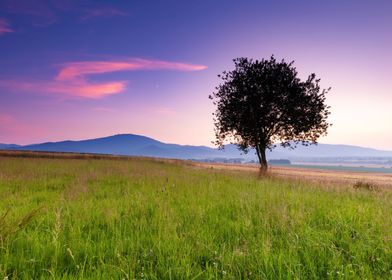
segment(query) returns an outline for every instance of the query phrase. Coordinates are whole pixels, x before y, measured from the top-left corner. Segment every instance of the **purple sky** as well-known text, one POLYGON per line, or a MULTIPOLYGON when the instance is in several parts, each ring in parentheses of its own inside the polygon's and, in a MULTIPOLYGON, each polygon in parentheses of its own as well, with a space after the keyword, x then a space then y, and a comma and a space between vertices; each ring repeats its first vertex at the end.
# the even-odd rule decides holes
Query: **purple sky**
POLYGON ((320 78, 323 87, 333 87, 327 100, 332 112, 329 120, 333 123, 328 136, 319 140, 323 143, 352 144, 392 150, 392 52, 392 1, 292 1, 288 0, 274 1, 154 1, 22 0, 0 0, 0 143, 13 143, 22 144, 70 139, 85 139, 121 133, 132 133, 146 135, 165 142, 210 146, 214 139, 212 115, 214 108, 208 97, 219 81, 216 75, 233 67, 232 59, 237 57, 268 58, 273 54, 279 59, 294 60, 302 79, 313 72, 320 78))

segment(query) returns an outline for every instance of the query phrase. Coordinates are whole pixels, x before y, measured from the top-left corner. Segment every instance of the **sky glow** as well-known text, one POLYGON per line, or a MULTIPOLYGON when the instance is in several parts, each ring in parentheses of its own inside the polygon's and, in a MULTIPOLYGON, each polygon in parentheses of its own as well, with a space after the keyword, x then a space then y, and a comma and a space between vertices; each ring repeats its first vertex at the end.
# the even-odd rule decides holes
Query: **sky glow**
POLYGON ((0 0, 0 143, 26 144, 47 141, 87 139, 121 133, 132 133, 146 135, 165 142, 211 146, 214 139, 212 115, 214 108, 208 97, 219 82, 217 74, 233 68, 232 58, 244 56, 257 59, 269 58, 273 53, 277 59, 294 60, 301 79, 314 72, 324 88, 333 87, 327 98, 332 113, 329 120, 333 123, 328 136, 319 140, 323 143, 350 144, 392 150, 392 94, 391 90, 392 72, 392 1, 289 1, 107 1, 0 0))

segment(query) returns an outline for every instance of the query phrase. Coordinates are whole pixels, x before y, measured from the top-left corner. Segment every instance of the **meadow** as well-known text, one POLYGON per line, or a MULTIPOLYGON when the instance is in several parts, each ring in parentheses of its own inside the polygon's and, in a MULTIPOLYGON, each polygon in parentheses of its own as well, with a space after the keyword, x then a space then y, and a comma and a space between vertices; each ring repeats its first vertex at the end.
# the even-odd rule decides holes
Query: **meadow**
POLYGON ((141 158, 58 157, 48 158, 14 157, 0 157, 0 279, 392 279, 392 192, 388 190, 355 189, 350 185, 336 185, 325 181, 321 183, 270 176, 259 178, 255 172, 232 170, 218 170, 180 161, 164 161, 141 158))

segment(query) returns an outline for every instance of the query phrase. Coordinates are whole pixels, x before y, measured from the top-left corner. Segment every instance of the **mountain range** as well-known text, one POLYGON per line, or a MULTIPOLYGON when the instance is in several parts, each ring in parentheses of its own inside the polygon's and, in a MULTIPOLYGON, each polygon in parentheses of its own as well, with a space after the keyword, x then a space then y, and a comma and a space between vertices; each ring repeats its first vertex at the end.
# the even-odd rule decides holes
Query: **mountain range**
MULTIPOLYGON (((229 144, 222 150, 205 146, 198 146, 171 144, 161 142, 145 136, 130 134, 120 134, 111 136, 93 139, 74 141, 50 142, 28 145, 0 144, 0 149, 7 150, 21 150, 42 151, 65 152, 91 153, 121 155, 142 156, 183 159, 210 160, 219 158, 226 159, 240 158, 244 160, 257 160, 255 152, 251 150, 247 155, 239 151, 235 145, 229 144)), ((295 149, 285 149, 279 146, 272 151, 267 152, 268 159, 290 159, 333 158, 351 158, 359 157, 363 158, 386 157, 392 157, 392 151, 384 151, 375 149, 349 145, 318 144, 309 146, 299 146, 295 149)))

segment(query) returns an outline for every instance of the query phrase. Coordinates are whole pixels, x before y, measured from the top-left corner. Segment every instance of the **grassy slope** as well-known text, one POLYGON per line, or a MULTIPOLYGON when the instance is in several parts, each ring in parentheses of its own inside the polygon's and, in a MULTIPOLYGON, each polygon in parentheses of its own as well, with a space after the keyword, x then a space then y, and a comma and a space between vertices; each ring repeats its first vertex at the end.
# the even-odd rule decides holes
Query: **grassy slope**
POLYGON ((141 279, 212 279, 216 278, 235 279, 353 279, 392 278, 392 192, 366 192, 313 186, 303 182, 274 179, 259 180, 249 173, 201 169, 174 163, 163 163, 144 159, 126 160, 0 158, 0 216, 9 211, 5 217, 0 219, 0 277, 37 279, 42 278, 141 279), (31 211, 43 206, 37 213, 31 211))

